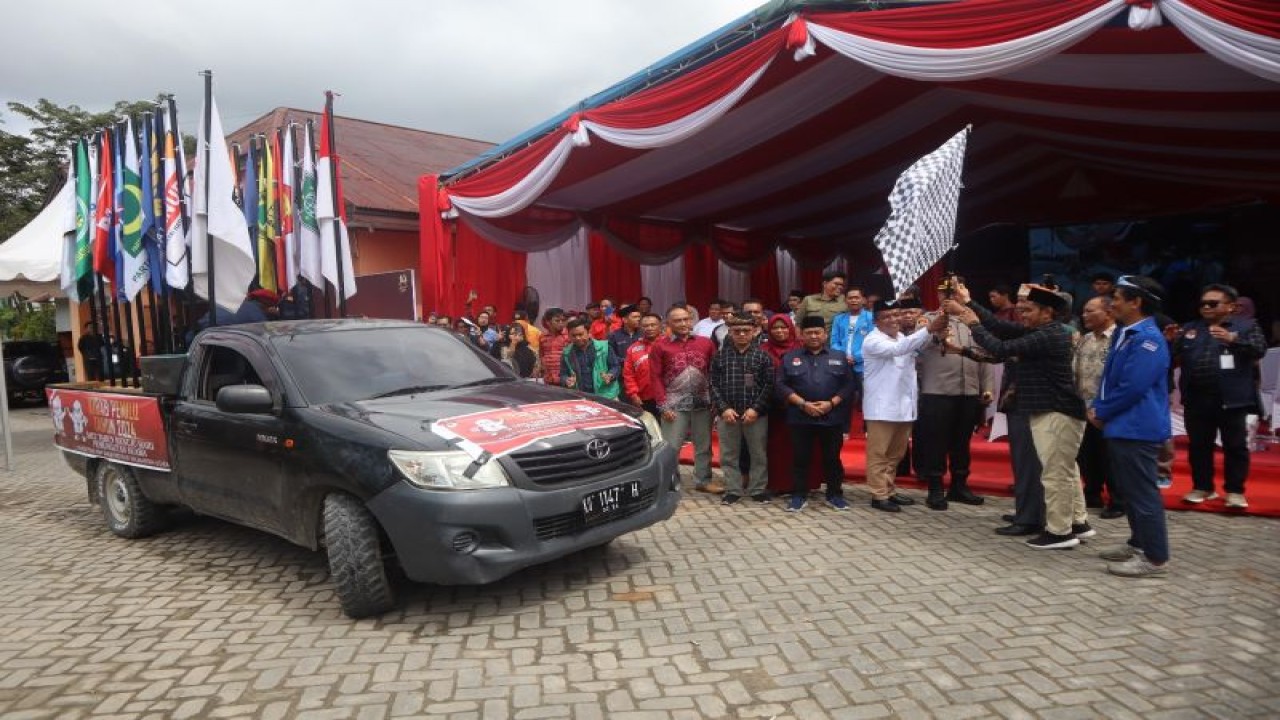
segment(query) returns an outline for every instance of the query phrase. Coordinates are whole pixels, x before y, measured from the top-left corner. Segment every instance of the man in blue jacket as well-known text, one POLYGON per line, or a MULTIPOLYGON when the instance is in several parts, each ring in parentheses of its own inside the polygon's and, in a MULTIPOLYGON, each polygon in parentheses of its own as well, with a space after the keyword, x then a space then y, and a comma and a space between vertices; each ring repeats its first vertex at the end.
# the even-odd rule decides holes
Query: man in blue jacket
POLYGON ((1164 510, 1157 474, 1157 454, 1171 432, 1168 390, 1169 355, 1165 339, 1152 317, 1160 308, 1165 290, 1154 280, 1144 276, 1121 276, 1113 292, 1112 311, 1117 323, 1097 396, 1089 412, 1089 421, 1101 430, 1108 443, 1111 473, 1128 501, 1126 512, 1132 535, 1127 543, 1102 551, 1100 558, 1110 561, 1108 572, 1125 578, 1165 575, 1170 552, 1164 510))

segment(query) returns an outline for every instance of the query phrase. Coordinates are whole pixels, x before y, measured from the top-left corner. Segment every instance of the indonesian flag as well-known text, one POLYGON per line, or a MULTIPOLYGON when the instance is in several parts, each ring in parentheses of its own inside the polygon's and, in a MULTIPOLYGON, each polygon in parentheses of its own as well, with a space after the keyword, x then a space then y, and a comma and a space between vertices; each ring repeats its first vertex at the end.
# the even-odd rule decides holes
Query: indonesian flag
POLYGON ((346 225, 345 206, 340 176, 340 161, 338 156, 332 152, 333 142, 329 132, 333 121, 331 95, 321 125, 317 167, 317 206, 316 215, 320 232, 321 272, 325 279, 337 290, 341 276, 345 298, 349 298, 357 292, 350 248, 350 242, 346 225))
POLYGON ((315 287, 322 288, 324 281, 321 268, 320 233, 316 215, 317 205, 317 175, 314 160, 314 146, 310 122, 304 126, 302 154, 302 170, 299 203, 298 254, 298 273, 315 287))
POLYGON ((235 313, 243 302, 256 270, 252 247, 244 216, 232 198, 235 182, 216 102, 211 99, 211 107, 202 116, 195 168, 194 210, 191 247, 191 269, 195 292, 202 298, 209 298, 209 273, 211 264, 214 270, 216 302, 222 308, 235 313), (211 123, 206 127, 204 118, 208 114, 211 123), (208 248, 212 238, 212 258, 208 248))

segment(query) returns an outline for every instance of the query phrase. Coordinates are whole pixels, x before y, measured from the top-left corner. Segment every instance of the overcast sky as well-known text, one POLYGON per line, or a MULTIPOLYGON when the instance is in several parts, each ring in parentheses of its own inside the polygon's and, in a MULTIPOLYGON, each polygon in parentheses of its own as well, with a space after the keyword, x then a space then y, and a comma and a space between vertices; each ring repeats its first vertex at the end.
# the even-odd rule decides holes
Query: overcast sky
MULTIPOLYGON (((6 1, 0 39, 0 101, 32 103, 40 98, 99 112, 118 100, 152 99, 159 92, 175 93, 184 131, 194 133, 203 93, 198 70, 214 70, 216 99, 228 132, 280 105, 321 110, 325 89, 338 91, 337 114, 496 142, 504 141, 751 11, 764 0, 320 0, 194 2, 166 0, 114 3, 91 0, 6 1)), ((6 132, 25 132, 28 127, 3 106, 0 110, 6 132)))

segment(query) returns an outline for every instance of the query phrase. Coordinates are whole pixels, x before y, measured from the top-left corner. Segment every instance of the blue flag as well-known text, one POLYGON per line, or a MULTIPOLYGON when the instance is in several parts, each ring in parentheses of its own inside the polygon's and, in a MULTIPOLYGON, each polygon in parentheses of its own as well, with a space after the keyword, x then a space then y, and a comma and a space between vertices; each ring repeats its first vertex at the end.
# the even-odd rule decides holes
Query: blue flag
POLYGON ((142 192, 142 238, 150 272, 149 283, 153 290, 162 296, 166 294, 164 251, 164 215, 163 192, 159 192, 160 186, 160 156, 159 141, 155 126, 155 118, 148 112, 140 125, 140 171, 142 192))
MULTIPOLYGON (((255 143, 251 140, 247 147, 242 177, 241 190, 242 209, 250 236, 256 238, 258 231, 258 215, 259 193, 257 180, 258 176, 258 169, 256 155, 254 147, 255 143)), ((254 247, 254 256, 256 268, 256 243, 251 243, 254 247)))

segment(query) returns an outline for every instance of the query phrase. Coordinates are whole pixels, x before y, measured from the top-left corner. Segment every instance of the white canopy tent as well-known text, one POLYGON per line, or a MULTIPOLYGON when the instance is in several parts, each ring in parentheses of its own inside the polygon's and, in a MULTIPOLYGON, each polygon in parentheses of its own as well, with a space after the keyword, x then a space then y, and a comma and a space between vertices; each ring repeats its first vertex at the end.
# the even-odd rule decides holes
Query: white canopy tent
POLYGON ((62 247, 67 207, 73 189, 68 182, 50 203, 28 224, 0 245, 0 280, 8 281, 21 277, 31 281, 47 282, 59 280, 62 257, 62 247))

